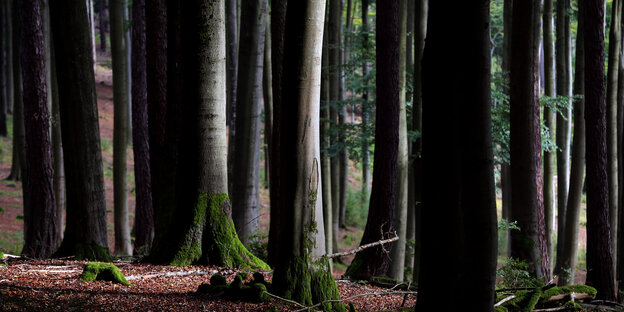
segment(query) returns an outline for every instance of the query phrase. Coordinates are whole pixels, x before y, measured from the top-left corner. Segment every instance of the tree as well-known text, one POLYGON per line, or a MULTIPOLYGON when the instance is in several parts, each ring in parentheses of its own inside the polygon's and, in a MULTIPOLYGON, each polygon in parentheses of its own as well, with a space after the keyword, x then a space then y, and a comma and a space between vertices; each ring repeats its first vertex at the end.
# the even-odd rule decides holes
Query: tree
POLYGON ((230 136, 230 142, 234 142, 235 123, 232 122, 235 120, 237 83, 238 63, 238 29, 237 6, 237 0, 226 0, 225 4, 226 8, 226 48, 227 54, 226 59, 227 65, 227 102, 226 111, 227 125, 229 126, 230 136))
POLYGON ((23 79, 23 85, 30 91, 23 93, 24 118, 26 141, 26 158, 25 187, 30 188, 24 191, 24 195, 30 197, 23 202, 30 207, 23 207, 28 213, 28 219, 25 219, 25 244, 21 254, 34 258, 47 258, 54 252, 57 246, 56 229, 56 206, 54 196, 50 138, 49 131, 49 115, 47 101, 46 73, 41 12, 41 1, 21 1, 18 8, 21 33, 21 56, 23 79))
POLYGON ((136 185, 135 228, 135 235, 134 254, 148 254, 154 232, 154 213, 152 203, 151 176, 150 165, 147 102, 146 50, 145 0, 133 0, 132 15, 132 39, 133 43, 132 56, 132 101, 132 122, 135 181, 136 185))
POLYGON ((127 157, 128 119, 128 87, 127 62, 126 53, 129 53, 127 43, 124 39, 125 28, 124 25, 124 11, 126 3, 125 0, 111 0, 110 7, 111 47, 112 51, 114 112, 113 157, 114 200, 115 232, 115 253, 121 255, 129 255, 132 253, 130 232, 128 222, 128 191, 126 175, 127 167, 126 161, 127 157))
POLYGON ((2 26, 2 30, 0 30, 0 136, 4 137, 8 137, 7 122, 6 118, 8 110, 8 105, 6 97, 5 68, 4 57, 7 44, 4 42, 5 34, 6 26, 5 28, 6 18, 5 7, 3 3, 0 3, 0 26, 2 26))
MULTIPOLYGON (((370 143, 368 138, 366 135, 362 140, 362 190, 363 196, 368 197, 370 185, 370 168, 369 149, 370 143)), ((368 37, 369 33, 368 16, 369 0, 362 0, 362 45, 365 50, 369 50, 369 42, 368 37)), ((362 105, 362 117, 361 124, 364 132, 369 122, 369 114, 370 114, 368 105, 362 105)), ((362 67, 362 75, 365 79, 364 83, 368 85, 369 66, 368 62, 364 61, 362 67)), ((362 96, 362 100, 368 103, 369 97, 369 89, 364 89, 362 96)))
POLYGON ((525 261, 529 264, 529 273, 539 278, 549 276, 549 261, 546 244, 542 190, 541 161, 540 110, 538 98, 539 91, 537 66, 538 62, 540 1, 518 1, 513 3, 511 68, 510 75, 511 149, 510 154, 511 158, 512 200, 511 219, 516 221, 521 231, 511 231, 511 257, 525 261))
MULTIPOLYGON (((376 123, 375 132, 376 144, 374 158, 373 182, 370 201, 368 218, 360 245, 377 241, 392 236, 394 232, 394 212, 396 203, 397 173, 399 110, 399 95, 398 0, 378 2, 377 7, 377 15, 378 19, 376 32, 377 92, 376 123)), ((369 280, 374 276, 385 275, 388 269, 388 257, 386 249, 381 246, 369 248, 357 254, 347 269, 345 275, 356 279, 369 280)))
POLYGON ((615 300, 614 273, 610 234, 607 165, 606 128, 606 108, 604 68, 604 29, 603 25, 604 13, 604 7, 601 1, 584 1, 581 8, 585 23, 584 34, 585 66, 585 101, 587 182, 587 284, 596 288, 598 299, 615 300))
POLYGON ((446 309, 454 311, 491 311, 493 306, 496 262, 496 220, 490 114, 490 81, 489 18, 489 1, 484 0, 477 2, 455 1, 451 7, 447 2, 430 1, 427 39, 422 62, 423 98, 423 182, 422 237, 422 250, 418 300, 415 311, 433 311, 439 309, 440 302, 444 302, 446 309), (464 54, 455 54, 453 47, 458 45, 466 47, 464 54), (450 31, 455 32, 457 40, 449 41, 447 36, 450 31), (439 290, 445 288, 455 294, 450 298, 439 290), (449 95, 440 106, 441 93, 449 95), (457 23, 449 24, 449 19, 457 23))
POLYGON ((62 133, 67 192, 67 223, 63 241, 55 254, 57 256, 75 255, 77 259, 110 260, 106 228, 106 211, 101 153, 92 54, 86 3, 81 0, 59 0, 50 3, 51 20, 57 69, 61 122, 63 124, 62 133))
MULTIPOLYGON (((12 79, 12 96, 13 100, 12 104, 13 112, 13 135, 12 164, 10 174, 7 180, 29 182, 22 179, 25 171, 26 162, 25 149, 25 135, 23 105, 23 88, 21 64, 20 51, 20 36, 19 21, 16 13, 18 7, 13 2, 10 6, 11 24, 11 29, 12 33, 11 40, 11 59, 7 59, 7 62, 13 64, 10 66, 12 79)), ((24 190, 28 189, 27 185, 23 185, 24 190)), ((23 199, 28 200, 28 194, 23 199)), ((27 211, 24 212, 26 217, 27 211)))
MULTIPOLYGON (((279 191, 282 195, 274 208, 278 210, 284 235, 280 239, 280 252, 275 269, 273 281, 274 288, 279 294, 306 305, 339 298, 338 289, 331 275, 328 259, 323 257, 325 253, 322 202, 319 197, 323 195, 320 186, 319 111, 322 41, 325 0, 288 1, 286 23, 281 25, 285 31, 284 42, 283 77, 284 85, 282 96, 284 102, 292 105, 280 105, 276 112, 281 134, 279 138, 283 153, 279 163, 275 163, 282 180, 279 191)), ((324 303, 323 311, 344 311, 344 306, 340 303, 324 303)), ((273 20, 271 24, 276 25, 279 21, 273 20)))
MULTIPOLYGON (((320 126, 321 162, 322 195, 325 234, 325 241, 326 253, 330 254, 334 251, 333 241, 334 237, 333 232, 334 231, 332 198, 331 157, 329 156, 330 138, 330 83, 329 60, 328 31, 328 23, 324 23, 323 49, 322 56, 321 103, 320 114, 321 122, 320 126)), ((329 11, 326 4, 326 12, 329 11)))
POLYGON ((6 37, 5 41, 6 45, 6 56, 5 54, 6 69, 5 73, 6 77, 6 90, 7 94, 6 96, 7 110, 8 114, 13 112, 15 98, 14 95, 14 79, 13 75, 14 71, 13 66, 13 28, 12 5, 12 1, 3 1, 4 8, 6 20, 5 24, 6 32, 6 37))
POLYGON ((107 48, 106 38, 106 34, 108 30, 107 19, 108 21, 108 7, 107 9, 108 0, 99 0, 98 3, 99 22, 100 38, 100 51, 105 52, 107 48))
POLYGON ((264 37, 267 0, 256 0, 254 1, 245 1, 241 10, 242 23, 239 59, 239 66, 236 101, 236 121, 235 150, 232 177, 232 213, 236 227, 242 241, 246 243, 251 235, 255 232, 259 224, 259 196, 258 191, 259 181, 260 133, 260 102, 262 94, 262 69, 264 54, 264 37))
MULTIPOLYGON (((339 117, 338 106, 341 99, 341 51, 342 9, 340 0, 329 0, 328 27, 328 35, 327 33, 328 43, 329 88, 330 110, 329 115, 330 127, 334 127, 339 124, 339 117)), ((340 157, 332 153, 331 158, 331 179, 332 219, 333 225, 332 232, 333 236, 332 241, 332 245, 334 252, 338 252, 338 240, 340 221, 340 189, 343 185, 340 178, 341 174, 340 157)), ((330 136, 332 146, 341 139, 335 134, 330 136)))

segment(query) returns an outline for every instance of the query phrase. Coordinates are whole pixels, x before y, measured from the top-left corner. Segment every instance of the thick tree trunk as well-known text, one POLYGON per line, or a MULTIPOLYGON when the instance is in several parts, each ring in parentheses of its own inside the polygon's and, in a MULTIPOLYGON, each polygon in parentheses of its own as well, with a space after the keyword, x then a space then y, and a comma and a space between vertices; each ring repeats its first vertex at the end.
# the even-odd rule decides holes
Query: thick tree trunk
POLYGON ((611 245, 609 215, 609 183, 607 175, 606 112, 604 65, 604 32, 603 21, 605 12, 601 2, 584 1, 581 11, 585 19, 584 39, 585 59, 585 107, 586 133, 587 185, 587 284, 597 288, 597 299, 615 300, 614 271, 611 245))
POLYGON ((106 211, 98 119, 93 68, 93 61, 86 4, 84 0, 61 0, 51 2, 50 7, 57 71, 63 142, 67 192, 67 223, 63 241, 55 255, 60 256, 75 255, 77 259, 110 260, 106 228, 106 211))
MULTIPOLYGON (((367 222, 360 245, 380 240, 394 235, 394 214, 396 203, 398 147, 399 133, 399 65, 398 0, 381 2, 377 4, 378 22, 377 26, 376 55, 377 69, 376 76, 378 101, 377 101, 375 134, 376 142, 374 158, 373 183, 367 222)), ((382 246, 366 249, 357 254, 344 275, 354 278, 368 280, 374 276, 387 274, 389 260, 386 249, 382 246)))
POLYGON ((100 51, 106 52, 107 46, 106 40, 106 36, 108 29, 107 25, 108 19, 108 7, 107 9, 108 0, 98 0, 99 21, 100 39, 100 51))
POLYGON ((529 271, 533 276, 549 278, 549 261, 546 244, 542 190, 540 116, 538 74, 538 54, 540 25, 539 21, 540 11, 540 0, 515 2, 513 6, 512 33, 513 47, 511 57, 510 94, 511 118, 511 148, 512 202, 511 219, 517 222, 522 231, 511 231, 511 257, 525 261, 529 264, 529 271))
MULTIPOLYGON (((554 175, 556 170, 555 163, 555 150, 544 151, 544 161, 543 165, 544 183, 543 193, 544 207, 545 224, 547 248, 549 259, 554 259, 555 235, 555 194, 554 175)), ((544 58, 544 75, 545 95, 552 98, 556 97, 555 90, 554 64, 553 29, 553 0, 545 0, 543 11, 543 36, 544 58)), ((548 130, 550 139, 555 137, 555 111, 547 107, 543 107, 543 113, 544 123, 548 130)), ((552 265, 555 263, 551 263, 549 269, 552 273, 552 265)))
POLYGON ((423 131, 426 136, 423 142, 423 157, 424 173, 422 222, 423 240, 422 262, 416 311, 437 311, 442 301, 447 311, 489 311, 493 310, 496 261, 496 214, 491 137, 490 79, 489 18, 489 1, 483 0, 476 2, 456 1, 452 7, 441 1, 431 1, 427 39, 423 60, 423 125, 423 131), (442 91, 452 95, 444 105, 439 105, 439 96, 442 91), (452 48, 457 45, 467 47, 466 53, 459 55, 452 48), (457 40, 449 41, 447 33, 455 31, 457 40), (444 292, 454 293, 450 298, 444 292), (449 19, 456 22, 449 25, 449 19))
POLYGON ((124 23, 124 14, 125 0, 111 0, 110 5, 111 47, 112 53, 114 109, 113 160, 114 192, 114 205, 115 249, 115 253, 119 255, 132 255, 130 232, 128 220, 128 191, 126 175, 127 167, 126 161, 127 157, 128 117, 128 78, 126 69, 127 65, 126 53, 128 52, 126 41, 124 39, 125 28, 124 23))
POLYGON ((408 145, 407 132, 406 109, 406 54, 407 0, 399 0, 399 121, 398 130, 399 138, 398 143, 397 182, 395 212, 395 228, 400 239, 393 243, 392 251, 390 255, 391 259, 388 275, 398 281, 402 281, 404 276, 406 245, 407 218, 408 172, 408 145))
POLYGON ((260 142, 260 104, 262 88, 262 69, 264 54, 264 37, 267 0, 257 0, 253 1, 244 1, 242 9, 242 23, 239 60, 238 87, 237 93, 235 150, 232 177, 232 214, 236 228, 241 240, 246 244, 251 236, 256 232, 259 225, 259 164, 260 142))
MULTIPOLYGON (((574 283, 575 274, 577 263, 579 220, 583 191, 583 185, 585 169, 585 126, 584 99, 578 99, 574 101, 574 134, 572 150, 572 161, 570 179, 570 189, 568 195, 566 212, 565 217, 565 236, 559 239, 558 244, 561 244, 561 252, 557 254, 558 263, 559 281, 559 285, 569 285, 574 283)), ((582 14, 579 14, 578 25, 578 32, 576 42, 576 57, 574 87, 573 94, 584 96, 584 76, 585 70, 584 47, 584 23, 582 14)), ((582 5, 581 0, 578 5, 582 5)))
POLYGON ((33 258, 48 258, 57 248, 56 227, 56 207, 54 195, 49 126, 49 115, 47 99, 46 73, 41 10, 41 1, 20 1, 19 6, 19 16, 21 32, 21 52, 23 80, 23 84, 29 90, 23 94, 24 117, 26 140, 26 159, 25 186, 30 189, 24 191, 24 195, 30 196, 29 200, 24 200, 25 205, 24 210, 29 212, 25 222, 25 242, 22 255, 33 258))
POLYGON ((152 197, 149 146, 148 123, 147 90, 146 61, 146 41, 145 0, 133 0, 132 37, 133 41, 132 58, 132 82, 132 100, 133 138, 134 168, 136 191, 135 222, 134 221, 135 235, 134 254, 144 255, 149 253, 154 233, 154 211, 152 203, 152 197))

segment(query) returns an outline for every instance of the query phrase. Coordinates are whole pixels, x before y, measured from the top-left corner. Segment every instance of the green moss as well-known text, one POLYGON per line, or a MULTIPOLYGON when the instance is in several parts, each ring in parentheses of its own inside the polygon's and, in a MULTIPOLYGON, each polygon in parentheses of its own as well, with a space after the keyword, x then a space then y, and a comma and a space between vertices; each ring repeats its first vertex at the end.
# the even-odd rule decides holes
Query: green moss
POLYGON ((356 278, 356 277, 361 275, 360 273, 363 268, 365 264, 364 260, 361 258, 360 253, 356 254, 353 260, 349 266, 348 267, 344 275, 348 277, 356 278))
POLYGON ((565 305, 567 311, 583 311, 582 305, 581 307, 578 303, 577 303, 573 301, 568 301, 565 305))
POLYGON ((539 301, 540 299, 541 293, 542 295, 541 289, 538 289, 534 291, 528 296, 528 299, 522 311, 527 312, 532 312, 539 301))
POLYGON ((129 285, 126 279, 120 271, 115 265, 107 263, 97 262, 88 262, 84 267, 81 277, 81 281, 91 281, 100 280, 109 281, 125 285, 129 285))
POLYGON ((218 265, 245 269, 270 270, 270 267, 264 262, 249 252, 239 239, 236 233, 233 222, 223 210, 229 206, 229 198, 227 194, 202 194, 198 200, 198 205, 204 205, 207 214, 206 217, 207 222, 203 240, 205 257, 207 263, 218 265))
POLYGON ((229 289, 236 290, 241 289, 243 285, 243 280, 241 276, 237 275, 229 286, 229 289))
POLYGON ((575 293, 586 293, 595 296, 597 292, 596 289, 590 286, 582 285, 570 285, 572 286, 554 287, 549 289, 543 292, 541 299, 547 299, 553 296, 564 294, 575 293))
POLYGON ((243 281, 248 281, 249 279, 249 274, 245 272, 239 272, 238 271, 237 276, 240 276, 243 281))
POLYGON ((198 261, 202 257, 201 239, 204 226, 204 221, 206 217, 206 209, 207 205, 206 201, 206 197, 202 195, 197 198, 194 210, 193 211, 193 219, 190 228, 183 238, 181 246, 177 250, 170 264, 176 266, 186 266, 198 261))
POLYGON ((270 296, 267 294, 267 290, 265 285, 261 284, 253 284, 249 286, 244 286, 241 290, 237 299, 247 302, 267 302, 270 300, 270 296))
POLYGON ((4 258, 4 253, 2 252, 0 252, 0 258, 4 258))
MULTIPOLYGON (((313 302, 320 302, 328 300, 333 300, 340 299, 340 295, 335 281, 331 273, 331 270, 329 265, 329 261, 325 256, 320 259, 311 266, 317 270, 312 273, 311 285, 313 302)), ((341 303, 336 302, 332 303, 327 303, 323 305, 323 311, 338 311, 342 312, 345 311, 345 306, 341 303)))
POLYGON ((77 243, 74 249, 74 253, 76 260, 89 260, 107 262, 113 261, 110 256, 110 252, 108 248, 100 246, 94 243, 88 244, 77 243))
POLYGON ((215 274, 211 276, 210 281, 210 285, 216 286, 219 285, 227 285, 227 283, 226 279, 223 275, 219 274, 215 274))
POLYGON ((502 306, 498 306, 494 308, 494 311, 497 312, 508 312, 508 309, 506 307, 502 306))

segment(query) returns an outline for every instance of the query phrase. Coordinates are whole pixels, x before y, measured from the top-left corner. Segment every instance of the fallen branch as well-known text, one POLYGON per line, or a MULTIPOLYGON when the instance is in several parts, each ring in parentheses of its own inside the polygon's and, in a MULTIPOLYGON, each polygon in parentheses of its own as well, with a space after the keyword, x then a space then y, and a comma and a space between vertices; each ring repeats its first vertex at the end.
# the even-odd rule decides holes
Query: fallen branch
POLYGON ((509 296, 503 299, 494 305, 494 307, 497 307, 503 304, 508 301, 513 299, 517 297, 514 295, 510 295, 512 296, 509 296))
POLYGON ((395 232, 395 237, 388 239, 382 240, 375 242, 363 245, 349 251, 348 251, 337 253, 327 255, 326 254, 327 258, 332 258, 344 256, 357 253, 365 249, 366 249, 380 245, 383 245, 392 242, 396 241, 399 239, 398 234, 397 236, 395 232))
POLYGON ((130 276, 126 277, 126 280, 145 279, 149 278, 168 277, 179 276, 200 275, 209 275, 217 273, 215 270, 215 272, 201 271, 184 271, 180 272, 170 272, 153 274, 145 275, 140 275, 130 276))
POLYGON ((573 293, 562 294, 553 296, 543 301, 544 302, 550 302, 563 300, 569 297, 570 297, 570 301, 579 300, 583 300, 592 299, 595 297, 594 296, 587 293, 577 293, 571 292, 573 293))
POLYGON ((563 306, 552 308, 540 309, 536 309, 532 311, 534 312, 544 312, 559 311, 563 311, 568 309, 568 307, 566 307, 565 305, 563 306))

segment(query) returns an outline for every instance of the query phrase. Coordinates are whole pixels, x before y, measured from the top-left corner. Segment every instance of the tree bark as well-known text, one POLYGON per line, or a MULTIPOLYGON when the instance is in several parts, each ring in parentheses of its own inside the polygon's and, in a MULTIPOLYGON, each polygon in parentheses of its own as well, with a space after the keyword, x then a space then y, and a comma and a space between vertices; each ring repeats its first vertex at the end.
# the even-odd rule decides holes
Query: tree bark
POLYGON ((65 187, 66 183, 65 178, 64 160, 62 146, 62 136, 60 110, 59 95, 57 78, 55 53, 52 41, 50 46, 51 56, 51 92, 49 93, 52 98, 51 118, 52 126, 51 132, 52 148, 53 169, 54 173, 54 186, 55 200, 57 205, 56 210, 56 215, 57 247, 63 240, 66 211, 66 191, 65 187))
MULTIPOLYGON (((370 192, 370 170, 369 147, 370 146, 368 134, 370 108, 369 97, 369 88, 364 88, 362 96, 362 116, 361 127, 364 134, 362 141, 362 196, 367 199, 370 192)), ((370 50, 368 36, 369 29, 368 22, 368 14, 369 0, 362 0, 362 29, 363 37, 362 41, 363 49, 367 51, 370 50)), ((362 75, 364 78, 364 82, 368 87, 369 81, 368 77, 369 73, 369 63, 364 59, 362 71, 362 75)))
MULTIPOLYGON (((618 144, 617 148, 618 164, 624 164, 624 118, 624 79, 618 79, 617 110, 617 126, 618 133, 617 138, 618 144)), ((624 224, 624 166, 618 166, 618 224, 624 224)), ((620 289, 624 289, 624 285, 622 283, 624 280, 624 257, 616 257, 616 286, 620 289)), ((620 226, 617 235, 617 254, 622 255, 624 254, 624 231, 620 226)), ((624 77, 624 62, 623 49, 620 47, 619 68, 619 78, 624 77)), ((624 28, 624 22, 620 18, 620 27, 624 28)), ((619 35, 624 35, 621 30, 619 35)), ((622 298, 617 298, 621 301, 622 298)), ((624 11, 624 4, 622 7, 624 11)))
MULTIPOLYGON (((543 194, 546 237, 547 248, 549 259, 554 259, 555 235, 555 194, 554 175, 556 170, 555 163, 555 150, 544 151, 544 162, 543 166, 544 182, 543 194)), ((554 56, 553 37, 553 0, 545 0, 543 11, 543 34, 544 56, 545 95, 551 98, 555 98, 554 56)), ((548 128, 549 138, 555 138, 555 121, 556 123, 555 111, 547 107, 543 107, 543 112, 544 124, 548 128)), ((549 272, 552 272, 552 265, 555 263, 550 263, 549 272)))
POLYGON ((237 86, 238 60, 238 27, 237 0, 226 0, 225 4, 226 8, 226 48, 227 54, 226 59, 227 65, 227 101, 226 112, 227 124, 229 128, 229 135, 230 141, 229 145, 233 147, 235 127, 236 97, 237 86))
POLYGON ((8 105, 6 97, 6 87, 5 64, 5 53, 7 46, 5 42, 6 16, 5 7, 3 3, 0 3, 0 25, 2 28, 0 31, 0 137, 8 137, 7 120, 8 105))
POLYGON ((241 10, 243 26, 241 30, 241 39, 239 59, 238 87, 236 104, 236 134, 234 143, 236 152, 234 156, 232 190, 232 214, 236 228, 242 242, 246 244, 259 226, 259 164, 260 142, 260 104, 262 88, 262 71, 264 52, 264 37, 267 0, 257 0, 255 1, 245 1, 241 10))
MULTIPOLYGON (((411 281, 413 277, 414 252, 415 228, 415 196, 413 164, 413 160, 416 156, 413 152, 413 142, 408 139, 408 152, 407 203, 406 240, 405 263, 405 268, 404 281, 411 281)), ((413 70, 414 66, 414 57, 413 53, 414 43, 414 30, 415 0, 408 0, 407 8, 406 45, 406 70, 413 70)), ((414 116, 412 107, 412 117, 408 119, 406 127, 411 130, 413 129, 413 120, 414 116)), ((412 92, 406 92, 406 101, 413 99, 413 83, 414 79, 412 79, 412 92)))
POLYGON ((135 233, 134 254, 145 254, 149 253, 154 233, 154 211, 152 203, 152 198, 149 145, 148 124, 147 90, 146 57, 146 39, 145 0, 133 0, 132 15, 132 39, 133 43, 132 56, 132 94, 133 125, 132 130, 133 139, 134 167, 136 194, 135 219, 134 225, 135 233))
POLYGON ((108 7, 107 9, 108 0, 98 0, 99 9, 98 7, 99 19, 100 41, 100 51, 105 52, 107 49, 106 36, 108 29, 107 25, 108 13, 108 7))
POLYGON ((50 8, 58 81, 63 145, 67 192, 67 223, 63 241, 55 254, 57 256, 75 255, 79 259, 101 260, 110 261, 106 228, 106 211, 98 119, 90 37, 86 3, 82 0, 61 0, 50 2, 50 8))
POLYGON ((6 66, 6 83, 7 113, 13 113, 15 97, 14 94, 14 79, 13 75, 14 71, 13 64, 13 26, 12 5, 12 1, 4 1, 6 20, 6 37, 5 41, 6 45, 6 54, 5 58, 6 66))
MULTIPOLYGON (((324 29, 322 57, 321 85, 320 90, 321 94, 320 121, 321 164, 321 175, 323 211, 325 234, 325 241, 326 253, 330 254, 334 252, 333 237, 334 225, 333 221, 332 196, 331 159, 329 155, 330 139, 330 83, 329 60, 328 31, 328 22, 324 23, 324 29)), ((328 3, 326 2, 325 11, 327 17, 328 9, 328 3)))
POLYGON ((604 65, 604 32, 603 21, 605 12, 601 2, 584 1, 581 9, 585 19, 584 39, 585 59, 585 109, 586 131, 587 187, 587 284, 597 288, 597 299, 615 300, 614 271, 611 245, 609 215, 609 183, 607 175, 606 112, 604 65))
POLYGON ((57 248, 56 227, 56 207, 54 195, 49 126, 49 114, 47 102, 46 69, 45 64, 44 43, 41 14, 42 10, 40 1, 20 1, 18 10, 21 31, 20 50, 22 64, 23 84, 29 90, 23 94, 25 132, 26 136, 26 159, 25 186, 29 189, 23 192, 25 196, 30 196, 29 200, 24 200, 25 205, 24 210, 29 212, 25 222, 25 242, 22 255, 33 258, 48 258, 57 248))
POLYGON ((422 239, 422 265, 418 287, 419 291, 416 311, 437 311, 442 301, 448 311, 489 311, 493 310, 496 261, 496 215, 491 128, 490 86, 489 1, 483 0, 476 2, 456 1, 452 6, 440 1, 431 1, 426 46, 423 57, 423 121, 423 182, 422 239), (438 105, 441 91, 451 95, 444 105, 438 105), (457 45, 467 47, 466 53, 457 54, 453 48, 457 45), (439 291, 444 288, 453 293, 452 298, 439 291), (455 40, 448 40, 449 32, 456 32, 455 40), (448 20, 456 21, 451 25, 448 20))
MULTIPOLYGON (((378 101, 377 101, 375 134, 376 142, 374 158, 373 183, 367 222, 360 245, 387 238, 394 234, 394 214, 396 202, 398 146, 399 135, 398 131, 399 123, 399 52, 398 45, 399 41, 398 28, 398 0, 379 2, 377 6, 378 22, 377 26, 376 55, 377 69, 376 76, 378 101)), ((372 277, 387 274, 389 258, 386 251, 382 246, 367 249, 357 254, 344 275, 357 279, 368 280, 372 277)))
MULTIPOLYGON (((330 101, 330 127, 337 127, 339 124, 339 112, 338 103, 341 97, 341 75, 340 65, 341 59, 341 39, 342 15, 341 0, 329 0, 328 27, 328 51, 330 79, 329 83, 330 101)), ((338 241, 340 222, 341 187, 343 186, 341 178, 340 152, 331 156, 331 186, 333 234, 332 243, 334 252, 338 252, 338 241)), ((340 141, 339 135, 335 134, 331 136, 331 146, 340 141)))
MULTIPOLYGON (((11 9, 11 24, 12 34, 11 38, 12 42, 11 49, 12 47, 11 59, 6 61, 12 63, 12 74, 13 88, 12 92, 14 101, 12 105, 13 111, 13 135, 12 164, 10 174, 8 180, 24 182, 23 190, 28 191, 27 185, 28 181, 24 181, 25 167, 26 166, 24 114, 23 109, 23 88, 21 64, 20 53, 20 35, 19 22, 17 14, 17 6, 13 2, 10 7, 11 9)), ((27 217, 29 211, 25 210, 23 215, 27 217)), ((26 202, 28 199, 28 195, 25 194, 24 199, 26 202)), ((25 208, 29 206, 24 202, 25 208)))

